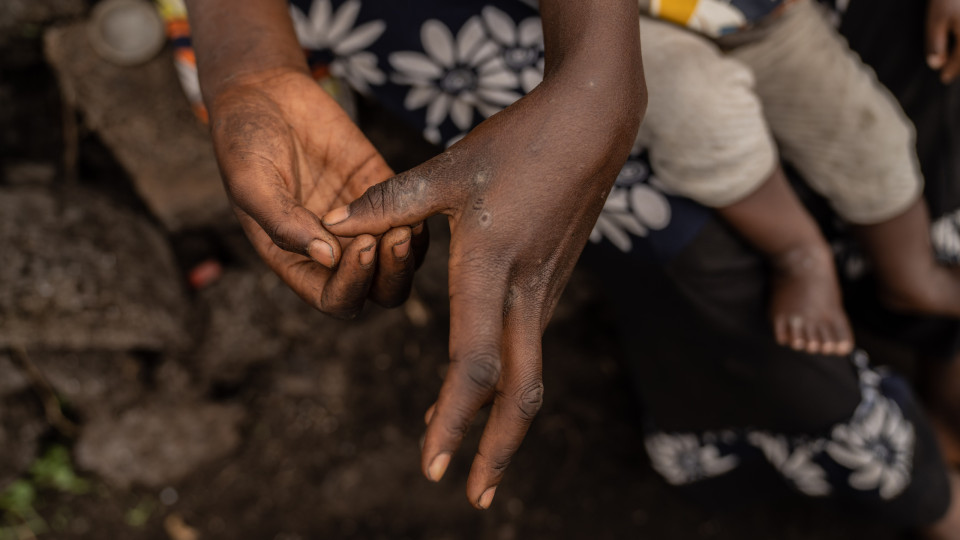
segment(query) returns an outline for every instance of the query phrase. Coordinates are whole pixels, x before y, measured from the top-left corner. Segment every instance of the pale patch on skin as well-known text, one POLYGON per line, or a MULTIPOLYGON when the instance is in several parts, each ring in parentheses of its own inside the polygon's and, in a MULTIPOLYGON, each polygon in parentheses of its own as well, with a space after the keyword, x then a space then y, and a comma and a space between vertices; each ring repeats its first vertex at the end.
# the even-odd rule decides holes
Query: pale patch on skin
POLYGON ((482 169, 476 172, 474 176, 474 183, 477 187, 481 187, 485 185, 489 180, 490 176, 486 170, 482 169))
POLYGON ((486 210, 481 211, 478 217, 478 222, 479 226, 483 229, 489 228, 492 224, 493 220, 490 212, 486 210))

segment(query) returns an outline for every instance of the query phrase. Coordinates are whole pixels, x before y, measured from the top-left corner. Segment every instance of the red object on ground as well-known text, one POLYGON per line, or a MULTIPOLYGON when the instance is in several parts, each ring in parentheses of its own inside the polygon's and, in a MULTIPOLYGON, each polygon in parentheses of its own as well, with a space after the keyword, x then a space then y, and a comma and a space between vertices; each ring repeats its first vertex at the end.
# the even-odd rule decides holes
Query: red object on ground
POLYGON ((214 283, 223 275, 223 267, 219 261, 212 259, 207 259, 194 267, 188 274, 188 281, 191 287, 196 290, 202 289, 214 283))

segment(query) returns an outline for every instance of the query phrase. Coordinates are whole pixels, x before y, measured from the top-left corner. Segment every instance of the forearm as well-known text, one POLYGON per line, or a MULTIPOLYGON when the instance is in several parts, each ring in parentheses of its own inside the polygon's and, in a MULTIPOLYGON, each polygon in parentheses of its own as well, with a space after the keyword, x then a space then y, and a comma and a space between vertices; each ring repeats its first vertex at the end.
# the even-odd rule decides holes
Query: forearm
POLYGON ((265 0, 233 2, 226 0, 186 0, 200 77, 200 82, 205 101, 209 107, 218 95, 233 82, 281 70, 293 70, 307 72, 305 57, 298 43, 290 18, 287 0, 265 0))
MULTIPOLYGON (((531 153, 527 158, 545 164, 540 170, 541 176, 571 180, 556 185, 566 193, 561 198, 582 196, 581 189, 590 186, 605 191, 613 182, 634 141, 646 104, 646 97, 639 43, 639 18, 636 0, 540 0, 545 48, 545 69, 543 82, 523 99, 491 119, 493 124, 508 124, 504 129, 529 131, 531 145, 523 147, 531 153)), ((594 220, 599 205, 584 218, 594 220)))
POLYGON ((613 127, 622 129, 632 142, 646 107, 646 96, 640 48, 638 5, 636 0, 541 0, 540 5, 543 24, 545 49, 545 78, 542 87, 549 92, 550 87, 561 86, 564 93, 571 95, 579 102, 578 110, 613 127))

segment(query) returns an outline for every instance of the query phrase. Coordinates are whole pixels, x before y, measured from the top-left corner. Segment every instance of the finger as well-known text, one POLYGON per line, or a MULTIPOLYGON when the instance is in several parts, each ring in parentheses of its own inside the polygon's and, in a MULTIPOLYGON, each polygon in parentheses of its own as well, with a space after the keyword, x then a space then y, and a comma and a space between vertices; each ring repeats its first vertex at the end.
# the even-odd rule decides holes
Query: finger
POLYGON ((343 319, 351 319, 356 317, 361 311, 373 279, 376 267, 376 239, 368 235, 361 235, 348 245, 344 252, 340 265, 327 282, 322 292, 320 309, 332 316, 343 319))
POLYGON ((927 21, 926 42, 927 62, 930 68, 934 70, 939 70, 944 67, 947 60, 948 30, 948 19, 940 14, 930 10, 927 21))
POLYGON ((415 269, 419 269, 425 260, 430 241, 430 237, 429 228, 424 221, 412 227, 412 236, 411 245, 415 260, 414 265, 415 269))
POLYGON ((435 412, 436 408, 436 403, 433 403, 427 410, 424 417, 424 421, 426 425, 429 425, 432 418, 435 412))
POLYGON ((326 267, 333 268, 337 263, 341 255, 341 245, 333 234, 324 228, 319 217, 294 200, 285 190, 281 179, 266 172, 260 172, 252 165, 243 172, 231 175, 231 181, 226 184, 231 198, 243 213, 252 218, 277 246, 284 250, 306 256, 326 267))
POLYGON ((534 418, 540 410, 543 398, 541 340, 538 317, 532 317, 533 324, 526 326, 510 322, 504 332, 502 382, 480 441, 467 483, 467 496, 473 505, 481 509, 489 508, 496 490, 513 456, 520 446, 534 418))
POLYGON ((458 447, 476 413, 492 396, 500 377, 500 353, 506 276, 499 276, 504 281, 492 283, 475 275, 463 276, 451 264, 450 291, 450 351, 451 363, 439 394, 434 414, 427 428, 422 456, 422 469, 428 479, 438 481, 443 475, 451 457, 458 447))
POLYGON ((372 186, 359 198, 348 205, 332 210, 323 217, 322 222, 325 227, 338 236, 351 237, 364 233, 378 235, 396 227, 414 225, 448 208, 443 202, 450 194, 445 192, 446 188, 444 184, 430 181, 414 169, 372 186))
POLYGON ((960 40, 956 39, 960 37, 960 18, 951 20, 952 24, 953 46, 947 57, 946 61, 941 72, 941 79, 944 84, 948 84, 954 81, 960 73, 960 40))
POLYGON ((302 299, 317 310, 321 310, 322 293, 325 285, 332 275, 333 271, 311 259, 295 253, 284 250, 275 244, 269 236, 252 217, 237 209, 238 220, 258 254, 277 275, 302 299))
POLYGON ((400 227, 389 231, 380 239, 379 246, 378 263, 372 286, 370 290, 370 298, 377 303, 385 307, 394 307, 406 300, 410 293, 415 267, 415 259, 413 255, 411 243, 412 235, 409 227, 400 227))

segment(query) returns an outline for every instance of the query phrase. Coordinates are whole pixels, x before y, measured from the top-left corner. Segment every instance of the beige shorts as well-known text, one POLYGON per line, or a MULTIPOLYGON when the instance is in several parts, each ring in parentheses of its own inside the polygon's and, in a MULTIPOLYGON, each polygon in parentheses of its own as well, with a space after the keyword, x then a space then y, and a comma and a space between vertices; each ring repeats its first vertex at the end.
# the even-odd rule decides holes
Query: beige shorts
POLYGON ((648 148, 654 173, 665 189, 715 208, 730 205, 750 194, 768 178, 778 162, 778 152, 799 171, 810 186, 827 198, 840 216, 853 224, 873 224, 899 215, 922 194, 922 180, 915 152, 913 128, 897 103, 833 29, 818 6, 807 0, 798 1, 782 14, 755 27, 714 41, 674 25, 641 17, 641 40, 650 103, 637 140, 648 148))

